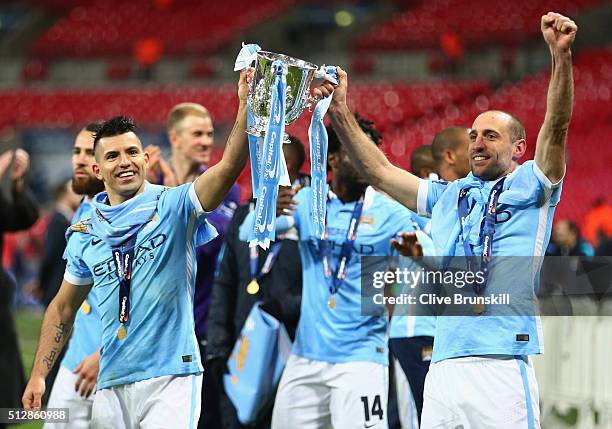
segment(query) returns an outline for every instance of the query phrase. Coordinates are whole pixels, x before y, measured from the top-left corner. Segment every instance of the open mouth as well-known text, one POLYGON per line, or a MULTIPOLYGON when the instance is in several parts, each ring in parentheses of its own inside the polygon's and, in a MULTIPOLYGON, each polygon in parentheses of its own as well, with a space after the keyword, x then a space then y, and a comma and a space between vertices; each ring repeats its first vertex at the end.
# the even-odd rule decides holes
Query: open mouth
POLYGON ((473 155, 472 158, 472 163, 475 165, 483 164, 490 159, 490 157, 485 155, 473 155))
POLYGON ((116 176, 117 178, 127 180, 134 178, 136 176, 136 172, 134 171, 125 171, 118 173, 116 176))

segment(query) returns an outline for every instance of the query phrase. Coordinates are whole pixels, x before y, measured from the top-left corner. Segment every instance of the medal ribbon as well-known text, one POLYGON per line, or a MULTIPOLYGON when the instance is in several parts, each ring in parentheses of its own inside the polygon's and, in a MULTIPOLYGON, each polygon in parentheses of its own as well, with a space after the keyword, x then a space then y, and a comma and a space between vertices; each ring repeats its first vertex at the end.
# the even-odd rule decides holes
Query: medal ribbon
MULTIPOLYGON (((476 294, 481 294, 486 286, 489 272, 488 265, 492 258, 493 237, 495 232, 496 210, 498 201, 505 180, 505 176, 495 184, 492 189, 488 199, 483 223, 482 232, 484 238, 483 245, 483 250, 480 259, 480 269, 484 275, 484 282, 481 284, 473 283, 472 285, 476 294)), ((465 221, 471 210, 467 198, 470 188, 465 188, 460 191, 458 201, 458 207, 463 245, 467 266, 469 271, 474 272, 478 268, 475 260, 472 248, 468 240, 471 227, 464 232, 465 221)))
POLYGON ((115 264, 117 277, 119 280, 119 310, 118 317, 121 324, 127 323, 129 319, 130 307, 130 298, 131 280, 133 261, 135 252, 136 234, 134 234, 120 246, 112 248, 113 259, 115 264))
POLYGON ((326 281, 329 287, 330 292, 333 296, 340 288, 346 276, 350 259, 354 249, 353 244, 356 239, 357 230, 359 225, 363 207, 363 195, 355 204, 344 243, 342 245, 339 261, 335 274, 332 277, 332 271, 330 266, 329 257, 331 251, 328 238, 329 235, 327 226, 325 226, 323 239, 320 239, 320 249, 326 281))
MULTIPOLYGON (((311 195, 312 218, 314 234, 319 239, 323 238, 325 231, 326 209, 327 181, 327 167, 328 135, 323 120, 332 100, 333 94, 317 103, 312 116, 308 132, 310 145, 311 171, 311 186, 312 190, 311 195)), ((333 76, 336 75, 336 67, 328 66, 326 69, 327 73, 333 76)))
POLYGON ((270 250, 264 263, 258 275, 257 268, 259 253, 257 246, 251 247, 250 250, 250 268, 251 280, 257 281, 266 275, 271 271, 273 265, 277 259, 281 249, 282 241, 278 241, 271 245, 270 250))
POLYGON ((275 70, 275 74, 270 107, 270 116, 268 120, 268 127, 265 135, 260 169, 259 184, 255 214, 255 218, 253 234, 254 238, 250 242, 250 246, 260 245, 264 248, 268 248, 270 241, 275 240, 276 214, 276 205, 281 169, 282 144, 285 126, 286 78, 287 69, 283 62, 276 60, 272 66, 275 70))

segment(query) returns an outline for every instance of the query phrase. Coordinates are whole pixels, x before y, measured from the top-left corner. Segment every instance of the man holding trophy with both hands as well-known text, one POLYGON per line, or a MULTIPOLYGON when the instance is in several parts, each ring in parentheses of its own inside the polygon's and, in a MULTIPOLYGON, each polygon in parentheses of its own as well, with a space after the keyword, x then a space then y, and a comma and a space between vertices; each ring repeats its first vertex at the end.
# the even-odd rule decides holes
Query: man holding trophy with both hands
MULTIPOLYGON (((378 139, 351 114, 346 103, 348 79, 342 68, 319 68, 301 60, 260 51, 257 46, 245 45, 236 63, 240 70, 238 115, 221 161, 191 183, 169 189, 145 182, 148 159, 129 119, 120 117, 107 121, 95 139, 96 175, 104 181, 106 191, 95 197, 96 214, 72 231, 66 253, 68 264, 62 288, 44 316, 39 347, 22 403, 28 409, 39 407, 46 376, 69 335, 74 315, 92 286, 102 291, 103 342, 98 389, 94 400, 93 427, 196 427, 199 416, 199 394, 202 367, 195 338, 192 306, 195 247, 216 235, 205 218, 221 201, 242 170, 249 148, 257 206, 241 227, 241 238, 266 248, 278 232, 297 227, 303 268, 302 312, 295 341, 275 399, 272 428, 387 428, 387 311, 382 304, 377 315, 361 314, 361 256, 391 256, 391 239, 399 233, 414 230, 415 212, 432 218, 432 242, 442 255, 451 248, 453 256, 464 256, 463 227, 478 227, 483 219, 471 216, 472 225, 463 225, 457 214, 458 197, 465 194, 471 210, 480 210, 494 189, 498 190, 494 205, 511 204, 503 195, 524 195, 510 222, 494 226, 481 235, 490 244, 472 243, 473 255, 539 255, 549 240, 551 222, 565 172, 565 146, 573 99, 571 48, 577 29, 572 20, 552 12, 541 19, 542 34, 551 51, 552 65, 546 116, 537 140, 535 160, 518 164, 527 147, 523 127, 517 119, 507 113, 492 110, 478 116, 471 127, 469 152, 472 173, 450 184, 422 180, 390 164, 376 145, 378 139), (279 192, 287 197, 287 170, 281 151, 287 124, 295 120, 308 103, 316 103, 309 131, 312 186, 299 191, 289 206, 276 208, 279 192), (139 246, 158 232, 169 237, 149 264, 130 264, 139 246), (333 131, 329 137, 322 120, 329 109, 333 131), (101 273, 95 266, 108 259, 113 273, 101 273), (330 188, 326 182, 328 164, 333 174, 330 188), (255 59, 255 72, 249 72, 250 90, 246 70, 255 59), (534 224, 534 230, 519 231, 523 224, 534 224), (485 199, 471 196, 476 191, 485 199)), ((529 355, 542 352, 542 340, 538 316, 520 317, 510 323, 478 315, 458 318, 438 317, 432 364, 425 386, 422 428, 492 428, 539 427, 538 391, 529 355)), ((403 241, 405 249, 416 243, 403 241)))

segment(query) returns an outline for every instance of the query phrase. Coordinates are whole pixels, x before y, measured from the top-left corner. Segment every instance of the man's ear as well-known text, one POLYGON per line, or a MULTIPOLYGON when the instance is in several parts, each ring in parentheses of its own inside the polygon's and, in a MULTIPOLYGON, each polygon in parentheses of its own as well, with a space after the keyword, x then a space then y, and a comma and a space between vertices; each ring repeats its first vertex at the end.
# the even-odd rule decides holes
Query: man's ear
POLYGON ((98 180, 103 180, 103 179, 99 165, 98 166, 97 162, 93 164, 92 163, 92 167, 94 174, 98 180))
POLYGON ((522 158, 526 151, 527 146, 526 141, 525 139, 520 139, 516 141, 515 141, 513 146, 513 153, 512 157, 513 161, 517 161, 521 158, 522 158))
POLYGON ((445 162, 449 165, 454 165, 456 157, 454 152, 450 150, 444 150, 443 155, 445 162))
POLYGON ((178 136, 175 130, 169 130, 167 134, 170 145, 171 146, 175 146, 178 138, 178 136))

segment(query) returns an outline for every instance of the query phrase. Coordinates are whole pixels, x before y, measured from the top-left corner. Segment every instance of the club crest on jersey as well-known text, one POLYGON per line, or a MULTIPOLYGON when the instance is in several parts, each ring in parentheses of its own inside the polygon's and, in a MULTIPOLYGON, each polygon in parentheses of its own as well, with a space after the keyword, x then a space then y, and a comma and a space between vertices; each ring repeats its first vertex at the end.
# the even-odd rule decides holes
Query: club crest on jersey
POLYGON ((90 222, 90 218, 86 218, 70 226, 70 228, 72 231, 89 234, 88 228, 87 226, 90 222))
POLYGON ((375 223, 375 219, 373 215, 361 215, 359 223, 360 223, 360 227, 364 225, 372 225, 372 227, 375 223))
POLYGON ((158 215, 156 214, 158 213, 154 213, 149 220, 146 225, 143 229, 143 232, 145 232, 151 229, 157 224, 158 224, 160 220, 158 215))

